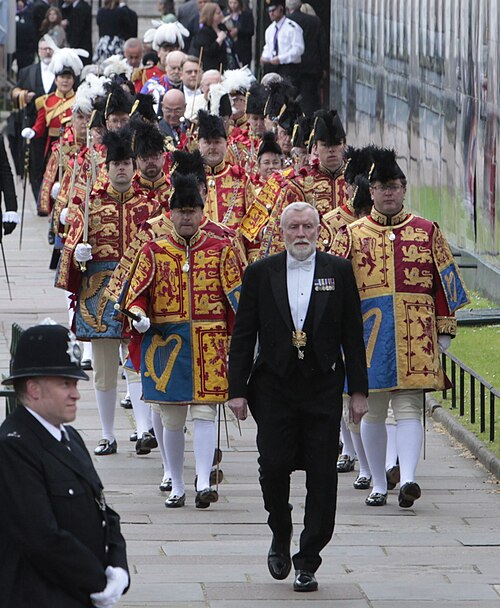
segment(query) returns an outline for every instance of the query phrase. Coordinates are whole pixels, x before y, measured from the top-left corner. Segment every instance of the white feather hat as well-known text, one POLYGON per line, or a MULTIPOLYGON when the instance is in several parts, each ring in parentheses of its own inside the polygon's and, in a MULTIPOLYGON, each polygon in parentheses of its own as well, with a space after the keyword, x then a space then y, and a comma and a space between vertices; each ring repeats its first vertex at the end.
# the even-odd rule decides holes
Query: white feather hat
POLYGON ((166 43, 173 46, 178 45, 180 49, 184 49, 184 38, 189 37, 190 33, 180 22, 177 21, 172 23, 162 23, 156 30, 152 42, 152 46, 155 51, 158 51, 162 44, 166 43))
POLYGON ((244 66, 244 67, 237 69, 225 71, 222 78, 222 85, 225 89, 227 93, 240 92, 238 93, 244 94, 248 91, 253 83, 256 82, 256 78, 248 67, 249 66, 244 66))
POLYGON ((63 48, 58 48, 51 37, 46 34, 42 39, 54 50, 52 59, 48 67, 55 75, 61 74, 66 70, 71 70, 76 78, 79 76, 83 68, 83 64, 80 57, 89 57, 89 52, 83 49, 63 48))
POLYGON ((103 75, 107 77, 111 77, 115 75, 120 75, 124 74, 128 80, 129 79, 133 71, 133 69, 128 63, 126 59, 120 55, 116 54, 109 57, 102 62, 101 66, 103 75))
POLYGON ((84 82, 81 83, 76 92, 74 105, 72 109, 73 113, 80 111, 81 113, 90 115, 94 109, 93 105, 96 98, 106 96, 105 84, 109 82, 109 79, 104 76, 97 76, 93 74, 88 74, 84 82))

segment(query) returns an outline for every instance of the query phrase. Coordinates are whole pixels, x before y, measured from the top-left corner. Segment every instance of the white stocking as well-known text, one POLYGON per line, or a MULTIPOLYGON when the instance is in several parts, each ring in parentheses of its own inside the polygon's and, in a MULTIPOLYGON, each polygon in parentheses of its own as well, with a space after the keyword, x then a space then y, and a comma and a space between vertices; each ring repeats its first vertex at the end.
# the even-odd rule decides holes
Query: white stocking
POLYGON ((142 437, 143 433, 147 432, 151 427, 151 407, 141 399, 142 393, 142 382, 130 382, 128 386, 130 397, 132 404, 134 415, 136 421, 137 435, 138 439, 142 437))
POLYGON ((164 472, 164 477, 171 478, 171 474, 169 469, 167 457, 165 448, 164 437, 165 430, 159 413, 152 410, 152 423, 155 434, 160 452, 162 460, 164 472))
POLYGON ((385 466, 385 458, 387 437, 386 432, 385 423, 367 423, 362 418, 361 425, 361 434, 362 440, 372 476, 373 492, 384 494, 387 492, 387 484, 385 466))
POLYGON ((398 454, 396 442, 396 424, 386 424, 387 439, 386 458, 386 471, 395 466, 396 466, 397 462, 398 454))
POLYGON ((363 443, 362 438, 360 433, 356 433, 351 430, 351 437, 357 456, 359 464, 359 476, 362 477, 370 478, 371 474, 363 443))
POLYGON ((341 419, 341 438, 343 445, 342 451, 342 455, 348 455, 351 460, 355 458, 355 448, 351 436, 351 432, 347 426, 343 416, 341 419))
POLYGON ((415 481, 415 473, 420 456, 423 438, 423 428, 420 420, 414 419, 405 419, 397 421, 397 434, 396 436, 399 459, 401 480, 400 483, 401 487, 405 483, 415 481))
POLYGON ((115 388, 105 391, 95 389, 96 398, 102 429, 103 438, 107 439, 111 442, 115 440, 114 427, 115 411, 116 407, 117 389, 115 388))
POLYGON ((165 446, 167 458, 170 468, 172 479, 172 495, 182 496, 185 492, 184 475, 184 454, 185 440, 183 427, 179 430, 174 431, 167 429, 165 431, 165 446))
POLYGON ((214 456, 215 444, 215 423, 211 421, 195 419, 193 422, 194 426, 194 432, 193 443, 196 467, 197 481, 197 491, 210 487, 210 473, 214 456))

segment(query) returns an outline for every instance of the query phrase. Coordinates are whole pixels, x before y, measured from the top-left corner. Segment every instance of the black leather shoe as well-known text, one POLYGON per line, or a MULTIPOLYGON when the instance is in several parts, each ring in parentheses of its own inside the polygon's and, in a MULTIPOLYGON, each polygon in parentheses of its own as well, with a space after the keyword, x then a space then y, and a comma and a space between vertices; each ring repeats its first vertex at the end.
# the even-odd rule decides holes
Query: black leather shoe
POLYGON ((179 508, 184 506, 185 504, 185 494, 181 495, 183 496, 171 495, 165 502, 165 507, 170 508, 179 508))
POLYGON ((92 370, 92 363, 91 359, 83 359, 81 363, 81 369, 85 370, 87 371, 92 370))
POLYGON ((137 430, 130 435, 129 440, 132 442, 137 442, 138 437, 137 432, 137 430))
POLYGON ((120 401, 120 406, 125 409, 132 409, 132 404, 130 398, 126 397, 120 401))
POLYGON ((400 469, 399 465, 395 465, 386 471, 387 487, 388 490, 393 490, 400 481, 400 469))
POLYGON ((318 584, 316 579, 314 573, 304 570, 295 570, 295 579, 293 585, 293 590, 297 592, 308 592, 317 591, 318 587, 318 584))
POLYGON ((281 543, 273 536, 273 538, 267 559, 269 572, 274 579, 283 580, 287 578, 291 570, 291 564, 292 566, 290 551, 290 545, 292 534, 291 532, 287 542, 281 543))
POLYGON ((207 488, 197 492, 195 499, 195 507, 200 509, 204 509, 209 507, 211 503, 214 503, 218 501, 218 493, 215 489, 207 488))
POLYGON ((354 470, 355 462, 354 458, 351 459, 348 455, 341 455, 338 459, 336 467, 338 473, 350 472, 354 470))
POLYGON ((371 484, 371 477, 358 476, 354 482, 353 481, 353 486, 355 489, 364 490, 369 489, 371 484))
POLYGON ((160 491, 165 492, 169 491, 169 493, 172 489, 172 480, 170 477, 164 476, 159 486, 160 491))
POLYGON ((149 432, 142 433, 142 437, 137 440, 135 448, 137 455, 145 455, 150 453, 152 449, 156 448, 158 445, 157 441, 154 435, 149 432))
POLYGON ((401 486, 398 499, 399 506, 403 508, 408 508, 413 506, 415 500, 421 497, 421 490, 419 486, 416 482, 407 482, 401 486))
POLYGON ((99 442, 97 446, 94 450, 94 454, 99 456, 104 455, 108 455, 117 453, 117 443, 114 439, 112 443, 107 439, 102 438, 99 442))
POLYGON ((385 506, 387 502, 387 493, 383 494, 382 493, 372 492, 365 500, 365 504, 368 506, 372 506, 376 507, 385 506))

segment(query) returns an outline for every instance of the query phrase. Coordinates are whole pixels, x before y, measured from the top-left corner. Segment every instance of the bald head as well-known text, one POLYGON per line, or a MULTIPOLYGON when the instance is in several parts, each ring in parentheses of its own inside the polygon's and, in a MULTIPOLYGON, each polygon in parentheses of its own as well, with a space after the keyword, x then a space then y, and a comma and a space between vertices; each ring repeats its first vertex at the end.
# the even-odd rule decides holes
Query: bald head
POLYGON ((171 89, 165 93, 162 103, 162 111, 164 120, 172 127, 178 127, 180 124, 180 119, 184 115, 186 108, 186 104, 185 97, 182 91, 174 89, 171 89))

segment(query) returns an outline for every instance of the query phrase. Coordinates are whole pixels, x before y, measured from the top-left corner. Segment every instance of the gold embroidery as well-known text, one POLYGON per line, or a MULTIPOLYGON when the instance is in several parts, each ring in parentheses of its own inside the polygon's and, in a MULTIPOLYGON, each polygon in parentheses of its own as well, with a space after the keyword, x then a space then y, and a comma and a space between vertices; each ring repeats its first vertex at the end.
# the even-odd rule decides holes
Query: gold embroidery
POLYGON ((365 327, 367 322, 371 317, 374 317, 374 322, 366 347, 367 368, 370 368, 373 355, 382 321, 382 311, 378 308, 374 308, 367 311, 363 316, 363 323, 365 327))
POLYGON ((182 340, 180 336, 173 334, 164 339, 158 335, 154 335, 151 343, 146 352, 145 357, 146 370, 144 375, 151 378, 155 383, 156 390, 165 393, 167 385, 170 379, 173 368, 182 345, 182 340), (155 354, 160 347, 161 349, 159 359, 159 367, 162 371, 160 377, 157 377, 155 365, 155 354), (173 342, 173 346, 169 352, 168 346, 173 342))
POLYGON ((415 228, 409 225, 401 230, 400 235, 401 240, 405 241, 428 242, 429 240, 429 235, 424 229, 420 228, 415 228))
POLYGON ((107 280, 112 274, 112 270, 98 271, 90 277, 84 277, 82 284, 82 288, 80 300, 80 309, 83 320, 97 332, 102 333, 106 332, 108 328, 107 324, 103 322, 103 317, 108 300, 102 296, 101 291, 107 282, 107 280), (89 309, 89 305, 97 300, 96 315, 92 314, 89 309))
POLYGON ((404 272, 405 277, 404 284, 413 286, 420 285, 428 289, 432 289, 432 272, 424 270, 420 273, 419 269, 415 268, 407 269, 405 267, 404 272))
POLYGON ((404 262, 419 263, 432 263, 432 258, 430 250, 423 246, 418 247, 415 245, 411 245, 407 247, 405 246, 402 247, 403 259, 404 262))

